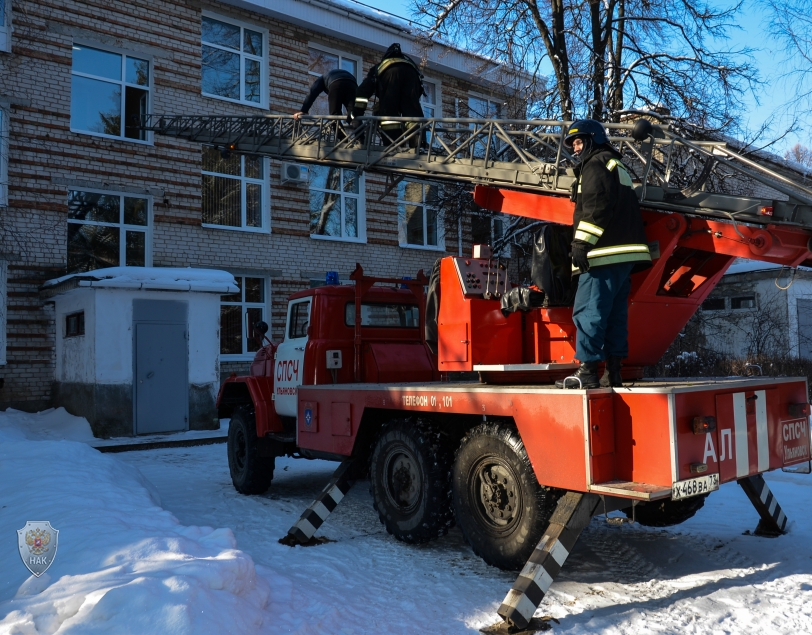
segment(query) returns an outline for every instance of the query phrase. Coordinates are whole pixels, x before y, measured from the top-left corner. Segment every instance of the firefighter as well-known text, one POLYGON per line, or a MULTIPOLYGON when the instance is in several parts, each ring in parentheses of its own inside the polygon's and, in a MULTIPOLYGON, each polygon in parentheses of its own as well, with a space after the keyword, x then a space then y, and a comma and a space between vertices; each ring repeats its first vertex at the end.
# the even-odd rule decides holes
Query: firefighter
MULTIPOLYGON (((632 180, 620 154, 610 145, 606 131, 602 124, 594 120, 579 120, 568 127, 563 144, 575 153, 578 163, 575 172, 577 180, 573 187, 573 198, 576 202, 573 220, 574 235, 571 247, 573 275, 579 275, 573 310, 573 320, 576 326, 576 357, 581 365, 573 376, 579 378, 583 389, 601 386, 621 386, 621 362, 628 354, 628 300, 632 273, 650 266, 651 260, 637 197, 632 186, 632 180), (598 363, 606 360, 604 376, 598 380, 598 363)), ((558 388, 577 386, 577 382, 569 379, 556 381, 558 388)))
POLYGON ((355 103, 356 93, 358 87, 355 76, 348 71, 341 69, 333 69, 322 75, 313 82, 309 93, 302 105, 301 110, 293 115, 294 119, 299 119, 301 115, 307 115, 315 100, 323 93, 328 94, 329 115, 342 115, 342 105, 349 116, 355 103))
MULTIPOLYGON (((358 88, 353 114, 354 118, 362 116, 366 110, 369 100, 374 94, 378 97, 372 115, 380 117, 423 117, 420 99, 423 94, 422 77, 418 65, 409 57, 401 52, 400 44, 394 43, 385 52, 380 63, 371 68, 364 80, 358 88)), ((380 126, 383 145, 389 145, 414 124, 383 120, 380 126)), ((416 139, 413 145, 418 144, 416 139)))

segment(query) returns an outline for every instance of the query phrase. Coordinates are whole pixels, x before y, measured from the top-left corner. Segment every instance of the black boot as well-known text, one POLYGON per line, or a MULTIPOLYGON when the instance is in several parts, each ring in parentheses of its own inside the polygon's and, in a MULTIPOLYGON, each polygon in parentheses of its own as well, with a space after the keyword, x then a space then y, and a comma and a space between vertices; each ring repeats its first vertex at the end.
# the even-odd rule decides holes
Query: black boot
POLYGON ((604 373, 600 381, 600 387, 622 387, 622 382, 621 370, 622 364, 622 358, 615 356, 609 356, 606 362, 604 373))
POLYGON ((569 377, 562 380, 557 380, 555 384, 557 388, 580 388, 585 389, 598 388, 600 385, 597 372, 597 362, 582 362, 578 370, 569 377), (580 379, 580 386, 578 381, 574 378, 580 379))

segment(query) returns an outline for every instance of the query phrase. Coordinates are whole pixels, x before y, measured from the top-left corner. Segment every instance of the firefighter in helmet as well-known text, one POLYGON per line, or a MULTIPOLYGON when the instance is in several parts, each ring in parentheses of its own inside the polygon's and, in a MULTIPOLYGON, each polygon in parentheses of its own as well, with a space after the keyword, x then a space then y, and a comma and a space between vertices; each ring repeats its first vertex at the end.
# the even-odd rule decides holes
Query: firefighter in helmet
MULTIPOLYGON (((574 234, 571 253, 573 274, 579 276, 573 311, 573 320, 577 329, 576 342, 576 357, 581 363, 575 374, 583 388, 621 385, 621 362, 628 354, 628 300, 632 273, 650 267, 651 259, 637 197, 633 189, 631 176, 622 162, 622 156, 611 146, 604 126, 596 120, 577 120, 567 128, 563 144, 576 154, 577 163, 573 197, 576 202, 573 221, 574 234), (606 361, 605 373, 598 379, 598 363, 606 361)), ((555 382, 559 388, 578 387, 578 383, 569 378, 555 382)))
MULTIPOLYGON (((417 64, 408 56, 401 52, 400 44, 394 43, 385 52, 379 64, 371 68, 366 77, 358 88, 353 113, 353 118, 363 116, 371 96, 377 95, 377 101, 372 114, 379 117, 424 117, 419 98, 423 95, 422 75, 417 64)), ((383 144, 388 146, 403 133, 415 124, 392 121, 383 120, 380 125, 383 144)))
POLYGON ((293 115, 296 120, 302 115, 308 114, 311 107, 320 94, 327 93, 328 99, 329 115, 342 115, 342 105, 349 116, 355 103, 356 92, 358 87, 355 76, 347 70, 341 69, 332 69, 315 80, 311 86, 310 92, 303 102, 301 110, 293 115))

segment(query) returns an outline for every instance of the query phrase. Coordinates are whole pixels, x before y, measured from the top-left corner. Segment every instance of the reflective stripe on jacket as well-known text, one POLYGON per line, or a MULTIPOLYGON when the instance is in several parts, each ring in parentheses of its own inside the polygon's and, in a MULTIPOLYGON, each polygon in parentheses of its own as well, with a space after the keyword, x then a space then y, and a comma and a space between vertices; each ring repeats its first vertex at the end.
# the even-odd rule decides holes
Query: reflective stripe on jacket
POLYGON ((574 240, 594 246, 587 255, 590 268, 600 266, 628 262, 637 262, 636 271, 650 266, 651 260, 638 200, 633 188, 632 178, 618 153, 608 145, 598 147, 586 157, 576 171, 578 179, 576 191, 576 205, 573 220, 574 240))

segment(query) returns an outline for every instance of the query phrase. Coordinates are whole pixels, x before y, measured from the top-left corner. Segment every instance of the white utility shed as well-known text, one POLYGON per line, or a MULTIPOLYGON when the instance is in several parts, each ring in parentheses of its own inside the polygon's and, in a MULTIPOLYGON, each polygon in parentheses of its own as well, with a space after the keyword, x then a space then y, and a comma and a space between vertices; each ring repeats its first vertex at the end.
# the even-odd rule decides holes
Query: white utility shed
POLYGON ((97 438, 216 428, 219 424, 214 406, 219 382, 219 333, 220 295, 239 291, 232 274, 219 270, 139 267, 117 267, 76 274, 45 282, 40 293, 55 304, 56 334, 56 359, 53 395, 54 406, 64 406, 70 413, 87 417, 97 438))

